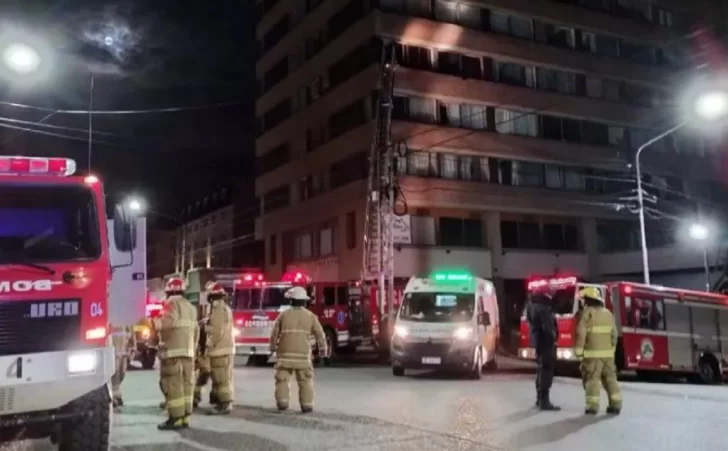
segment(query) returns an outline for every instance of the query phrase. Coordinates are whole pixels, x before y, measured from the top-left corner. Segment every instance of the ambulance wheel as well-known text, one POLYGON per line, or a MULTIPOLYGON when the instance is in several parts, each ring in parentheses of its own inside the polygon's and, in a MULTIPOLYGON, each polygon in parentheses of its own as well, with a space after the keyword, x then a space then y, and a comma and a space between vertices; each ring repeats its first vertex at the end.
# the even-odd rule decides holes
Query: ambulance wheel
POLYGON ((479 346, 475 351, 473 366, 470 371, 468 375, 470 379, 476 380, 481 379, 482 374, 483 362, 482 355, 482 351, 479 346))
POLYGON ((403 367, 399 366, 393 366, 392 369, 392 374, 397 377, 401 377, 404 376, 405 372, 405 370, 403 367))
POLYGON ((62 426, 58 442, 58 451, 108 451, 110 447, 110 434, 112 418, 110 393, 108 387, 104 386, 71 403, 68 409, 73 413, 86 414, 78 419, 67 422, 62 426))

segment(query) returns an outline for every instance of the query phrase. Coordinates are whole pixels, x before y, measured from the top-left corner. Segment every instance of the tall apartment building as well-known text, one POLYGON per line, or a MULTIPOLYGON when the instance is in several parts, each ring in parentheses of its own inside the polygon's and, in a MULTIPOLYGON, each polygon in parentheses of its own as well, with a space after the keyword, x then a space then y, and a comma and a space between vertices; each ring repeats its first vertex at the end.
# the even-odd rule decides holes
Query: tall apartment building
MULTIPOLYGON (((690 44, 682 37, 693 23, 700 2, 617 0, 504 0, 454 1, 438 0, 265 0, 257 2, 258 86, 256 113, 258 122, 256 195, 261 199, 261 215, 256 224, 257 238, 265 240, 265 269, 272 278, 297 267, 321 279, 345 280, 360 277, 368 153, 372 138, 381 50, 393 45, 397 60, 393 129, 401 194, 397 210, 408 213, 398 221, 395 276, 404 277, 445 266, 464 268, 495 281, 512 319, 521 314, 516 300, 523 299, 524 279, 535 274, 573 273, 597 280, 608 278, 641 279, 638 226, 634 212, 635 178, 631 164, 637 147, 677 121, 674 96, 684 80, 688 61, 675 50, 690 44)), ((682 222, 666 218, 695 216, 698 207, 705 216, 726 197, 715 166, 718 158, 713 145, 688 129, 652 146, 642 157, 650 210, 647 232, 654 283, 703 287, 702 254, 694 243, 683 243, 682 222)), ((718 249, 708 249, 713 262, 718 249)))

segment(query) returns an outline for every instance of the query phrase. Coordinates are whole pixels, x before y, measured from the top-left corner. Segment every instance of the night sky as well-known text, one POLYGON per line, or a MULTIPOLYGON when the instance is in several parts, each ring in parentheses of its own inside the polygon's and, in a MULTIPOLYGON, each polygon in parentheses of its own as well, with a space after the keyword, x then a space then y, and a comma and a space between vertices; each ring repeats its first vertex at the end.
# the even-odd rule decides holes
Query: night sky
MULTIPOLYGON (((100 1, 2 0, 0 7, 0 40, 31 36, 45 43, 42 74, 30 80, 4 75, 0 82, 0 101, 20 103, 52 109, 85 110, 89 108, 90 79, 94 78, 94 110, 136 110, 207 105, 224 103, 228 106, 160 114, 93 115, 92 171, 102 177, 111 195, 131 192, 144 194, 155 209, 174 211, 197 193, 252 176, 254 74, 254 1, 229 0, 201 1, 100 1)), ((12 129, 8 127, 25 127, 48 116, 48 111, 0 105, 0 152, 4 154, 63 155, 76 159, 82 172, 87 171, 88 115, 55 114, 34 128, 45 133, 61 134, 74 139, 12 129)))

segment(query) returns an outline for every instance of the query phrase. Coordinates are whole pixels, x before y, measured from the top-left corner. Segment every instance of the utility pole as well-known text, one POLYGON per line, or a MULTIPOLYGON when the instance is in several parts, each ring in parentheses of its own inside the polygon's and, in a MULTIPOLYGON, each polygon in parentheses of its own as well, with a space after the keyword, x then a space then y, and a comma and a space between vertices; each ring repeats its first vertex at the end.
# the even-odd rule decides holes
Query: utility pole
POLYGON ((385 43, 383 47, 378 84, 379 95, 374 114, 375 118, 375 130, 369 156, 366 216, 364 228, 364 241, 362 275, 362 280, 378 282, 378 307, 383 315, 386 300, 388 323, 390 335, 393 328, 394 306, 394 245, 393 241, 395 178, 394 149, 391 138, 391 130, 396 59, 393 46, 385 43))

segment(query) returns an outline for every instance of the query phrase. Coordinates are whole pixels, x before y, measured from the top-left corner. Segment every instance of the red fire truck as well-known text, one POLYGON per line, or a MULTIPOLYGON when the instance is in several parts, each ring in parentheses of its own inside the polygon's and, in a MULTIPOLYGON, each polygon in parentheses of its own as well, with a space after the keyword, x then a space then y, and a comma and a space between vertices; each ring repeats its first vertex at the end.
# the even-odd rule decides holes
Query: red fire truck
POLYGON ((366 292, 358 282, 323 282, 315 281, 301 272, 285 273, 281 281, 265 281, 261 273, 248 273, 236 281, 232 304, 236 328, 236 354, 252 357, 257 364, 265 364, 271 357, 269 340, 273 324, 280 313, 290 307, 290 302, 283 296, 289 288, 297 285, 306 287, 312 299, 308 308, 318 316, 326 334, 328 354, 320 357, 328 357, 325 362, 329 362, 334 350, 341 352, 353 352, 359 345, 375 344, 379 329, 379 318, 378 309, 372 307, 372 299, 365 296, 366 292))
MULTIPOLYGON (((619 334, 619 341, 615 359, 619 369, 634 371, 641 377, 652 377, 661 373, 669 373, 686 376, 693 381, 707 383, 720 383, 728 374, 728 334, 728 299, 726 295, 623 282, 610 282, 602 285, 594 285, 602 290, 607 307, 614 313, 619 334)), ((558 349, 558 359, 563 362, 576 362, 573 350, 580 303, 575 294, 586 284, 580 283, 574 278, 563 278, 544 282, 555 284, 560 288, 561 297, 554 298, 559 328, 558 349)), ((519 354, 521 358, 534 359, 534 354, 529 342, 528 325, 524 316, 521 321, 521 329, 519 354)))
POLYGON ((37 158, 0 156, 0 330, 0 365, 6 369, 0 387, 0 441, 10 441, 48 437, 63 450, 110 450, 111 400, 108 382, 114 372, 114 352, 108 336, 108 301, 111 270, 109 247, 113 243, 118 249, 130 251, 133 247, 134 218, 122 207, 117 208, 111 231, 107 230, 103 187, 96 176, 74 176, 75 162, 64 158, 37 158))

